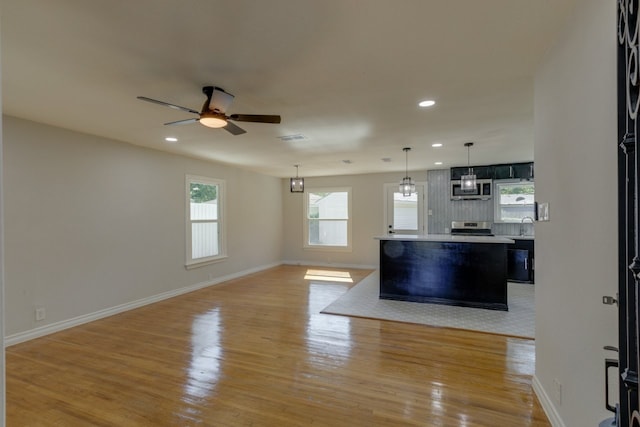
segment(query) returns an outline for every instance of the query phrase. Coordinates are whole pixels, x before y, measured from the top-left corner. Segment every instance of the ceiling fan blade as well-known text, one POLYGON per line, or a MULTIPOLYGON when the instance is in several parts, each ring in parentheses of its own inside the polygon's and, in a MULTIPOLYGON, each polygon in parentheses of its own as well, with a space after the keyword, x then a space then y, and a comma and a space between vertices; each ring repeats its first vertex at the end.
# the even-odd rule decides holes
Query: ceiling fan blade
POLYGON ((188 119, 170 122, 164 123, 164 125, 178 125, 194 123, 199 121, 199 118, 191 118, 193 119, 188 119))
POLYGON ((194 110, 189 108, 176 105, 146 97, 142 96, 138 96, 137 99, 157 104, 169 107, 175 109, 196 114, 200 114, 200 112, 194 110))
POLYGON ((281 123, 281 117, 278 115, 263 115, 241 114, 233 114, 229 116, 229 119, 236 121, 251 122, 268 123, 272 123, 276 124, 281 123))
POLYGON ((238 126, 234 124, 229 121, 227 121, 227 125, 222 128, 234 135, 238 135, 246 133, 246 131, 238 126))

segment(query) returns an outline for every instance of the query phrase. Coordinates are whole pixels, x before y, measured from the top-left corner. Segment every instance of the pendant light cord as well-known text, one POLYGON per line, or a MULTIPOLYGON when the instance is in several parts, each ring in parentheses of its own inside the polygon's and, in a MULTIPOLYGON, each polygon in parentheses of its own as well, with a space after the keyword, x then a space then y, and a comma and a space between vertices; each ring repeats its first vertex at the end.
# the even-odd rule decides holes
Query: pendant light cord
POLYGON ((402 150, 405 151, 405 178, 409 178, 408 175, 408 153, 411 149, 410 147, 406 147, 402 150))
POLYGON ((467 148, 468 154, 468 174, 471 175, 470 160, 470 149, 472 145, 473 147, 473 142, 468 142, 464 144, 467 148))
POLYGON ((408 177, 408 149, 405 149, 405 177, 408 177))

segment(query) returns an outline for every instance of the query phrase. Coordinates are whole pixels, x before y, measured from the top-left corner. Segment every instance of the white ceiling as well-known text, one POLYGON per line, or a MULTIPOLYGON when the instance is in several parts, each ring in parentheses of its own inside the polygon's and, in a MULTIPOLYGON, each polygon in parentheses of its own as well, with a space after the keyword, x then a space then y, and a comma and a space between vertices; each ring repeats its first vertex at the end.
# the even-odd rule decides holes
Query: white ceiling
POLYGON ((404 146, 410 147, 409 170, 445 168, 468 163, 464 142, 474 141, 470 163, 479 164, 533 160, 533 77, 537 65, 563 26, 575 0, 243 0, 226 1, 216 0, 3 0, 0 11, 3 110, 5 114, 148 147, 218 161, 270 175, 284 177, 295 175, 294 164, 300 164, 300 176, 310 176, 405 171, 404 146), (205 98, 200 89, 206 85, 220 86, 236 96, 229 113, 282 115, 282 124, 236 123, 248 132, 236 137, 221 129, 210 129, 198 124, 163 127, 163 123, 193 117, 186 113, 135 99, 140 95, 199 110, 205 98), (421 110, 416 104, 423 99, 436 99, 437 106, 421 110), (303 135, 304 139, 283 142, 279 136, 303 135), (177 145, 164 142, 165 135, 179 138, 177 145), (433 142, 443 142, 444 148, 431 148, 433 142))

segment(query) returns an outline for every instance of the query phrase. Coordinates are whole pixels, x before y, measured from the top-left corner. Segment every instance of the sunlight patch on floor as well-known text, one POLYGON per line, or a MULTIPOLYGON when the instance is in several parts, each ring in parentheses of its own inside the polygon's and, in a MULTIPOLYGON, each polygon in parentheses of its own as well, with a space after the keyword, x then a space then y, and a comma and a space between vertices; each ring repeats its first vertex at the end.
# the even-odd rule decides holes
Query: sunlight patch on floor
POLYGON ((305 275, 304 280, 315 280, 324 281, 337 282, 354 283, 350 273, 345 271, 326 270, 308 269, 305 275))

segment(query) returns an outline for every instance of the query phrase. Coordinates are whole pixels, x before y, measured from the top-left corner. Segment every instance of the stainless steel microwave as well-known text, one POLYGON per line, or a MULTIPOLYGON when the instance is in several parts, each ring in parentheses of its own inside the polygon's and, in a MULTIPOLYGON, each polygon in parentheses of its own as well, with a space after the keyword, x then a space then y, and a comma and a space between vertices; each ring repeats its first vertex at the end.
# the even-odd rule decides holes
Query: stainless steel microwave
POLYGON ((480 179, 476 181, 476 187, 472 190, 463 190, 461 184, 461 180, 455 180, 451 181, 451 200, 489 200, 492 196, 492 179, 480 179))

